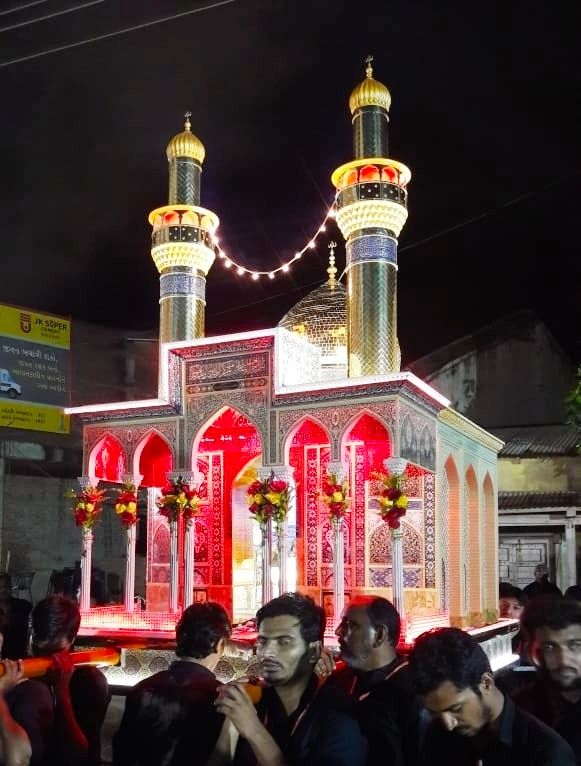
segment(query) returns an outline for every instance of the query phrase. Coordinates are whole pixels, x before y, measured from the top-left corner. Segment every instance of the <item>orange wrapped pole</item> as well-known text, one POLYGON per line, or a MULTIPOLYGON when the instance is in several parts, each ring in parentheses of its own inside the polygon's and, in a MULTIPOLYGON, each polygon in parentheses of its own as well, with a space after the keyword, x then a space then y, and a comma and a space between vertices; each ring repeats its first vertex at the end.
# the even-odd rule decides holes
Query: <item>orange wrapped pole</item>
MULTIPOLYGON (((108 648, 100 648, 85 651, 73 652, 70 655, 73 665, 114 665, 118 663, 120 655, 116 649, 108 648)), ((27 678, 42 677, 53 665, 53 661, 51 656, 45 657, 36 657, 26 658, 22 660, 23 677, 27 678)), ((0 677, 4 675, 5 670, 4 664, 0 662, 0 677)))

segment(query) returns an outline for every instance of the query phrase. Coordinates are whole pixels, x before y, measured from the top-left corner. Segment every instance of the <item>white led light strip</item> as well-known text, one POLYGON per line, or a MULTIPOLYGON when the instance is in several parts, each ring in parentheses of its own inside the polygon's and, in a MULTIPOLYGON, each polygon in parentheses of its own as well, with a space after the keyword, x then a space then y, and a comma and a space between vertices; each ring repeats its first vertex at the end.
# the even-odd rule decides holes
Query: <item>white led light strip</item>
POLYGON ((317 239, 319 235, 326 232, 326 224, 329 219, 334 219, 336 214, 336 199, 327 211, 323 221, 316 231, 313 237, 308 240, 306 244, 284 263, 276 268, 269 270, 254 270, 244 266, 231 257, 220 247, 218 238, 214 236, 212 241, 216 249, 217 254, 226 269, 232 269, 234 273, 241 277, 248 276, 256 281, 263 276, 273 279, 278 275, 282 273, 288 273, 292 264, 301 258, 306 251, 316 249, 317 239))

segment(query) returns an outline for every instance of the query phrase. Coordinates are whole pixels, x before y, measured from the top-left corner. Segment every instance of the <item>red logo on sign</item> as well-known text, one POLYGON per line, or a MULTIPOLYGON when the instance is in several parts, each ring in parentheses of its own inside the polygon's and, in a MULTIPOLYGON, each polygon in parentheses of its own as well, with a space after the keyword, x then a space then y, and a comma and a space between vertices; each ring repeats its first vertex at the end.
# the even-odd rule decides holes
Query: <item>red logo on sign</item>
POLYGON ((22 331, 26 333, 30 333, 31 329, 31 314, 20 313, 20 327, 22 331))

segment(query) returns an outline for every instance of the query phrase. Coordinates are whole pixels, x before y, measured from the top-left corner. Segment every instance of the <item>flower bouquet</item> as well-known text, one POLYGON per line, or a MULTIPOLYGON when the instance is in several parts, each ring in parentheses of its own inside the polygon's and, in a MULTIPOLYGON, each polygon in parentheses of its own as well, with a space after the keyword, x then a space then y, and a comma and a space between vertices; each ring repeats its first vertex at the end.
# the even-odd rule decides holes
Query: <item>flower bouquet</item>
POLYGON ((387 523, 392 530, 400 529, 400 519, 405 515, 407 507, 408 499, 402 489, 402 484, 403 474, 397 474, 389 475, 385 474, 376 474, 375 477, 383 484, 383 489, 379 498, 379 502, 381 507, 379 513, 383 521, 387 523))
POLYGON ((136 487, 131 481, 123 484, 122 490, 117 490, 118 494, 117 500, 114 506, 115 511, 123 525, 128 528, 136 524, 137 518, 137 494, 136 487))
POLYGON ((176 522, 181 515, 187 523, 198 513, 202 502, 197 490, 191 488, 184 482, 181 476, 170 482, 166 487, 162 489, 162 494, 158 499, 156 504, 161 515, 165 516, 169 522, 176 522))
POLYGON ((324 479, 320 498, 328 508, 330 522, 337 523, 341 521, 349 511, 350 498, 349 495, 349 486, 346 480, 339 482, 335 473, 329 473, 324 479))
POLYGON ((273 520, 278 528, 285 520, 288 513, 289 499, 289 484, 283 480, 276 479, 273 471, 270 477, 264 480, 257 479, 247 488, 247 500, 251 516, 261 527, 265 526, 269 519, 273 520))
POLYGON ((87 531, 91 530, 102 512, 102 503, 106 496, 106 491, 98 489, 90 485, 75 494, 72 490, 72 496, 75 501, 73 509, 74 519, 76 526, 87 531))

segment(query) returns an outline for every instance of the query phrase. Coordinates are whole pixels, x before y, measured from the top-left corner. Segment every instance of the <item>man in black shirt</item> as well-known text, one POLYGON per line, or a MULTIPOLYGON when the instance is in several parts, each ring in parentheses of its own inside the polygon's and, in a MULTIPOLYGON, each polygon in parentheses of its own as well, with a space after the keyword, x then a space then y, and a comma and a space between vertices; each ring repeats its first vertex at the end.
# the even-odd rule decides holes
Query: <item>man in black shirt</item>
POLYGON ((12 582, 9 573, 0 573, 0 628, 3 638, 1 649, 2 658, 6 658, 18 660, 26 656, 28 649, 28 639, 29 619, 32 605, 28 600, 12 597, 12 582))
POLYGON ((548 569, 546 564, 542 563, 536 566, 534 572, 534 581, 529 584, 524 588, 523 592, 526 598, 531 599, 541 596, 551 595, 560 598, 562 594, 559 588, 548 580, 548 569))
POLYGON ((219 682, 213 672, 223 653, 231 628, 227 614, 221 606, 212 602, 193 604, 185 610, 176 628, 177 652, 178 659, 172 663, 169 669, 158 673, 137 684, 127 696, 125 709, 120 727, 113 740, 113 766, 203 766, 212 752, 224 721, 214 707, 219 682))
POLYGON ((528 651, 537 669, 535 681, 529 686, 518 690, 514 695, 515 702, 521 707, 539 718, 558 732, 573 748, 577 761, 581 765, 581 605, 578 601, 558 600, 549 597, 535 600, 526 606, 521 623, 527 642, 528 651))
POLYGON ((325 653, 316 665, 316 672, 324 677, 330 676, 327 683, 342 688, 355 700, 357 718, 369 745, 368 764, 376 764, 383 760, 391 766, 411 765, 417 762, 420 734, 421 706, 411 683, 406 660, 395 652, 400 634, 400 619, 396 609, 388 600, 381 597, 362 596, 353 599, 345 609, 337 631, 342 661, 332 673, 334 664, 329 653, 325 653))
POLYGON ((367 748, 356 720, 350 716, 351 701, 336 688, 329 688, 318 680, 313 670, 321 651, 325 622, 325 613, 311 598, 298 594, 286 594, 272 600, 257 612, 257 655, 261 661, 266 686, 256 708, 241 684, 229 684, 220 689, 217 707, 227 718, 213 763, 232 763, 241 766, 364 766, 367 748))
POLYGON ((554 732, 532 716, 521 711, 496 687, 487 657, 475 639, 459 629, 444 628, 423 634, 418 638, 410 655, 409 666, 416 690, 425 706, 436 720, 430 725, 422 744, 421 763, 427 765, 455 764, 466 766, 574 766, 575 760, 569 745, 554 732))

